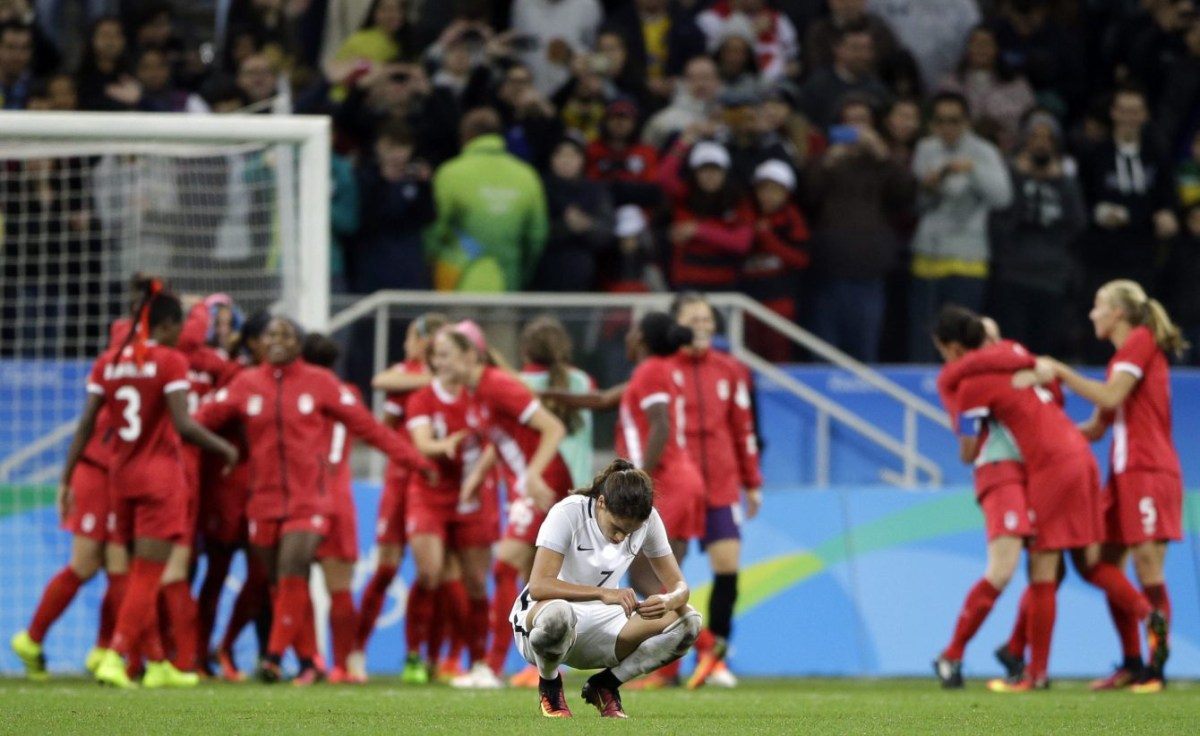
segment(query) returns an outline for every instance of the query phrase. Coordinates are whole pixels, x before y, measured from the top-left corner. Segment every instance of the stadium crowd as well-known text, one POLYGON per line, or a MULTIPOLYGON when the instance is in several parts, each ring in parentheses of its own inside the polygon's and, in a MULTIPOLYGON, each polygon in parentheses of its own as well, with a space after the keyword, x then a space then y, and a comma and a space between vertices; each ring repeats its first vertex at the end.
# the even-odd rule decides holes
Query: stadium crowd
MULTIPOLYGON (((1192 288, 1200 264, 1200 24, 1192 0, 1084 3, 1067 0, 473 0, 231 0, 211 25, 195 22, 202 4, 101 0, 80 4, 95 14, 85 33, 63 25, 65 0, 0 2, 0 94, 6 109, 331 115, 334 125, 332 237, 335 290, 359 294, 382 288, 489 290, 742 290, 864 361, 932 361, 927 330, 939 306, 950 301, 998 316, 1008 333, 1038 351, 1102 362, 1105 353, 1066 314, 1081 313, 1097 287, 1116 277, 1133 278, 1161 297, 1192 338, 1200 336, 1200 305, 1192 288)), ((752 331, 753 344, 773 360, 804 357, 752 331)), ((59 191, 59 209, 89 211, 88 203, 59 191)))

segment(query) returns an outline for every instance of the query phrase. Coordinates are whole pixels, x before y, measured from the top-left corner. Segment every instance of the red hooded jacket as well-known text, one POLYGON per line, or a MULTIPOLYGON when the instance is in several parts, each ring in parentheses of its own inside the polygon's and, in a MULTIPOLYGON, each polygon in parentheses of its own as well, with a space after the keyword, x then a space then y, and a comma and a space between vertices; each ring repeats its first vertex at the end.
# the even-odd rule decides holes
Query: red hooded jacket
POLYGON ((394 433, 383 427, 331 371, 296 360, 284 366, 265 364, 242 371, 227 387, 216 392, 213 401, 201 408, 196 420, 213 430, 237 419, 244 425, 249 447, 251 493, 247 513, 249 519, 282 519, 329 513, 333 509, 327 464, 332 422, 341 422, 348 431, 389 455, 395 461, 415 469, 429 467, 428 463, 394 433))
POLYGON ((707 506, 711 508, 739 503, 741 489, 761 488, 762 482, 753 416, 751 408, 749 379, 745 368, 733 358, 723 353, 711 349, 699 354, 690 354, 682 351, 669 358, 682 380, 682 393, 685 401, 687 449, 701 473, 707 490, 707 506))

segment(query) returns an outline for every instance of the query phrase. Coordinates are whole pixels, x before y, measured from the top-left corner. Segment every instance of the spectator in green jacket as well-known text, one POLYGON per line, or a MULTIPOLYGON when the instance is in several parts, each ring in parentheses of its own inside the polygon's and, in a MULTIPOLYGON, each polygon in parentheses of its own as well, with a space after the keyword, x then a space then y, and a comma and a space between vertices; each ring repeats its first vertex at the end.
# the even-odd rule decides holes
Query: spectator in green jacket
POLYGON ((547 234, 546 200, 540 179, 534 169, 507 152, 501 133, 501 119, 494 109, 485 107, 467 111, 460 124, 461 153, 438 168, 434 177, 433 187, 437 218, 429 234, 426 247, 434 266, 435 289, 480 292, 518 291, 528 286, 544 247, 547 234))

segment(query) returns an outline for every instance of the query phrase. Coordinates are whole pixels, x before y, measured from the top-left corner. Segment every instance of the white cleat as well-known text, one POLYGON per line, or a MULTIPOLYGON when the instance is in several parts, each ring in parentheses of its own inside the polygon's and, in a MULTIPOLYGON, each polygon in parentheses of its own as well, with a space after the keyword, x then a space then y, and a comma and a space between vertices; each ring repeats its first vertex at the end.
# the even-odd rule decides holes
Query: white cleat
POLYGON ((451 687, 458 689, 499 689, 504 687, 504 683, 490 668, 485 662, 476 662, 467 673, 457 676, 450 681, 451 687))
POLYGON ((368 679, 366 664, 365 653, 359 649, 348 653, 346 661, 346 671, 353 677, 365 683, 368 679))

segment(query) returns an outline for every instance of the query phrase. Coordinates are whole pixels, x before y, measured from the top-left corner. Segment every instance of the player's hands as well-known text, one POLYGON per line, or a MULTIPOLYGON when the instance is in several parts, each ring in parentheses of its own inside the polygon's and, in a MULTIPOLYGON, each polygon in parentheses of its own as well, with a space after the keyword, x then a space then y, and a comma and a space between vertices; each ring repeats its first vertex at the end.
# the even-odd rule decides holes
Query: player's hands
POLYGON ((530 474, 525 478, 525 489, 527 494, 534 502, 537 507, 543 511, 547 511, 554 505, 555 499, 555 493, 546 483, 540 475, 530 474))
POLYGON ((56 506, 58 513, 60 522, 65 523, 70 512, 73 502, 73 495, 69 485, 65 483, 61 483, 57 489, 56 498, 56 506))
POLYGON ((443 440, 442 452, 446 458, 452 458, 456 455, 458 446, 468 434, 468 430, 461 429, 448 436, 443 440))
POLYGON ((426 460, 417 465, 417 470, 426 482, 431 486, 435 486, 439 483, 440 477, 437 466, 433 463, 426 460))
POLYGON ((667 596, 660 594, 656 594, 648 597, 637 605, 635 610, 637 614, 644 619, 651 620, 658 619, 664 616, 667 611, 671 610, 668 606, 669 601, 667 596))
POLYGON ((1036 358, 1035 367, 1035 372, 1038 378, 1038 382, 1042 384, 1049 383, 1060 377, 1065 366, 1059 361, 1053 358, 1046 356, 1040 356, 1036 358))
POLYGON ((622 607, 627 617, 630 617, 635 611, 639 611, 639 603, 635 592, 630 588, 613 589, 601 588, 601 602, 607 605, 617 605, 622 607))
POLYGON ((758 513, 762 505, 762 491, 758 488, 746 489, 745 496, 745 501, 746 515, 747 519, 753 519, 758 513))
POLYGON ((465 513, 470 513, 467 509, 474 510, 478 505, 478 491, 482 484, 485 473, 473 469, 463 480, 460 490, 458 502, 458 508, 465 513))

